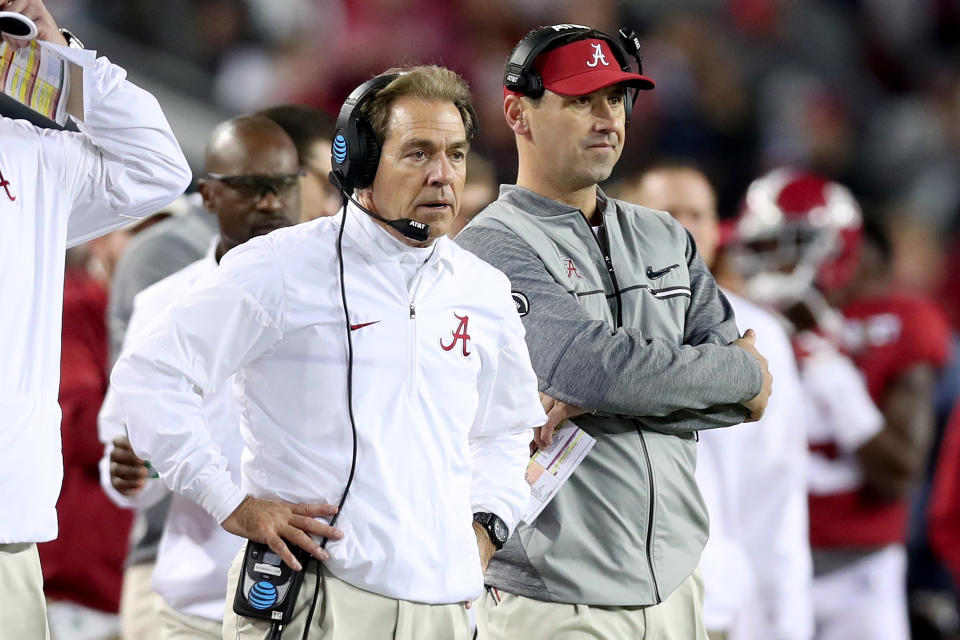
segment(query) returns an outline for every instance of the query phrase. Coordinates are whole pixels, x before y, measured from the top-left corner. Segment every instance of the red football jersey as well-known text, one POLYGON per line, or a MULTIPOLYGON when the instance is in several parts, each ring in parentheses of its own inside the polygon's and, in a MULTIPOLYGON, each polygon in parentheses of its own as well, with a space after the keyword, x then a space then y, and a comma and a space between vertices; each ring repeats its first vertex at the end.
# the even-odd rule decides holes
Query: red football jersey
MULTIPOLYGON (((843 310, 847 321, 844 346, 863 375, 870 395, 878 406, 882 406, 884 394, 890 383, 916 365, 926 363, 938 368, 944 366, 949 356, 950 336, 948 323, 943 313, 930 301, 917 297, 892 294, 887 296, 858 300, 843 310)), ((810 496, 811 544, 815 547, 835 547, 842 546, 873 547, 905 541, 909 502, 868 500, 860 489, 810 496)))
POLYGON ((842 311, 847 320, 844 346, 864 375, 871 395, 879 405, 888 384, 916 364, 927 363, 939 369, 947 363, 950 349, 950 330, 946 317, 933 302, 921 297, 893 294, 886 296, 855 301, 842 311))
POLYGON ((960 420, 960 403, 956 403, 945 431, 939 455, 929 506, 929 539, 932 547, 951 572, 956 583, 960 585, 960 498, 960 420))

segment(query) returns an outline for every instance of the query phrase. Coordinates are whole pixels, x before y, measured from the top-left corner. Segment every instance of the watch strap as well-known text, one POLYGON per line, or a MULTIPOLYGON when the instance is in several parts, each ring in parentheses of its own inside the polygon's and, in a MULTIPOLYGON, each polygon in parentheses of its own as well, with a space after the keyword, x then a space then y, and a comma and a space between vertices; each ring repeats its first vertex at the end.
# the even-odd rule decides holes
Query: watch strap
POLYGON ((507 527, 504 521, 493 513, 487 512, 479 512, 473 514, 473 520, 485 528, 492 543, 497 550, 501 549, 506 541, 508 533, 507 527))

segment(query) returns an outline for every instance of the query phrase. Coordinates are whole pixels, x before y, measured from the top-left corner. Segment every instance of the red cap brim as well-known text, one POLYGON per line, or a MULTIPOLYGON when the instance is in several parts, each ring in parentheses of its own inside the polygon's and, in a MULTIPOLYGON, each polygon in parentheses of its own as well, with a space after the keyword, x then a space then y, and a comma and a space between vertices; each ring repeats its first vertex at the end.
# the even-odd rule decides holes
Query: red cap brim
POLYGON ((545 83, 545 88, 558 94, 568 96, 576 96, 585 95, 616 84, 622 84, 643 90, 652 90, 655 86, 655 82, 649 77, 633 73, 628 73, 618 69, 610 69, 608 70, 598 70, 570 76, 545 83))

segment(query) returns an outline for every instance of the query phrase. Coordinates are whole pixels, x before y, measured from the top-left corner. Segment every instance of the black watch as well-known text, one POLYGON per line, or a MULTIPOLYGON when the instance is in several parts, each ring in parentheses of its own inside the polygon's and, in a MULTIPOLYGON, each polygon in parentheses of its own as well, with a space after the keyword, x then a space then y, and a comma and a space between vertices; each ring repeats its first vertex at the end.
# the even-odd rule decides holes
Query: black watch
POLYGON ((478 512, 473 515, 473 521, 482 525, 487 532, 494 547, 498 550, 502 549, 508 537, 508 529, 504 521, 493 513, 485 512, 478 512))

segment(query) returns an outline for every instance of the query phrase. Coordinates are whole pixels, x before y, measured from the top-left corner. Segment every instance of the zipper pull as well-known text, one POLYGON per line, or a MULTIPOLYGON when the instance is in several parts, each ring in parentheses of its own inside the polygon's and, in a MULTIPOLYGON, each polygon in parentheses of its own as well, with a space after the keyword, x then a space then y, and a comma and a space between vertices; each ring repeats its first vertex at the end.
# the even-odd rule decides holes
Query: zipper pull
POLYGON ((410 318, 413 319, 416 317, 415 307, 413 303, 411 302, 409 307, 410 311, 410 318))
POLYGON ((605 254, 604 259, 605 265, 609 274, 610 274, 611 278, 615 279, 615 270, 613 265, 611 256, 605 254))

